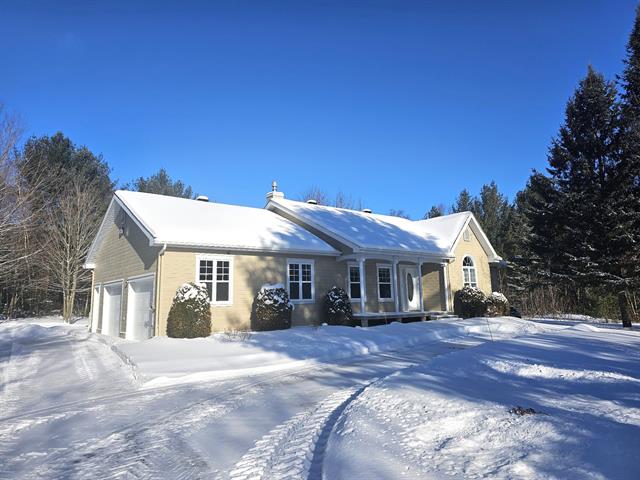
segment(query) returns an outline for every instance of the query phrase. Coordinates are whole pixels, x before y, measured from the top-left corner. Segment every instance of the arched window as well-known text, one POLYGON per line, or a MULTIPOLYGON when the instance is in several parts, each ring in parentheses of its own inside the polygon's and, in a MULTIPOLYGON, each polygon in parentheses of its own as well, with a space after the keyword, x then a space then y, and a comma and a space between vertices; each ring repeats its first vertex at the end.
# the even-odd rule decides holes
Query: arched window
POLYGON ((470 256, 465 256, 463 260, 462 266, 463 272, 463 282, 464 286, 477 287, 477 280, 476 271, 473 260, 470 256))

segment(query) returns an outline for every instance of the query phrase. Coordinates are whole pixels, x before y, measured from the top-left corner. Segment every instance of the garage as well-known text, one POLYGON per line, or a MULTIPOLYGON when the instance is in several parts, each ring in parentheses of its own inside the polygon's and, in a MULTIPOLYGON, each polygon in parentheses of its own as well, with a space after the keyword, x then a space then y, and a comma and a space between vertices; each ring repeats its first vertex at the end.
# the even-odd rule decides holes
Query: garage
POLYGON ((144 340, 153 336, 153 307, 154 275, 129 280, 127 294, 127 321, 125 338, 132 340, 144 340))
POLYGON ((114 336, 119 336, 121 314, 122 294, 122 282, 120 281, 110 284, 104 285, 103 294, 102 324, 101 333, 114 336))

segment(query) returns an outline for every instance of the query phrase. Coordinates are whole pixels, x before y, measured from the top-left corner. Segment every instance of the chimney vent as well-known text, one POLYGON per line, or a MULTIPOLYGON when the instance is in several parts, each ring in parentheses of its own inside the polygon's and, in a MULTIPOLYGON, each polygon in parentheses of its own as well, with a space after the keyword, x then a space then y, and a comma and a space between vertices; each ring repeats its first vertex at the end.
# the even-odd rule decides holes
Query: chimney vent
POLYGON ((274 180, 272 183, 272 189, 271 191, 267 193, 266 197, 267 201, 268 201, 274 198, 284 198, 284 193, 279 191, 278 190, 278 186, 276 181, 274 180))
POLYGON ((372 212, 372 210, 368 208, 366 208, 361 211, 364 213, 371 214, 372 212))
POLYGON ((306 203, 313 205, 317 205, 317 200, 313 199, 308 199, 307 198, 306 203))
POLYGON ((197 201, 208 202, 209 202, 209 200, 208 196, 203 195, 199 195, 196 199, 197 201))

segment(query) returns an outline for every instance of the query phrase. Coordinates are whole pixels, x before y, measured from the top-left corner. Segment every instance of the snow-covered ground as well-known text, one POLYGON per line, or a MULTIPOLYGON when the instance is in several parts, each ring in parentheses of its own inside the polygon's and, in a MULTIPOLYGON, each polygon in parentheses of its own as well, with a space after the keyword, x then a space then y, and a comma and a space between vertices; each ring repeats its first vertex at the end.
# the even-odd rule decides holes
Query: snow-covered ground
POLYGON ((332 326, 314 327, 302 327, 281 331, 228 334, 216 334, 204 339, 175 339, 159 337, 143 342, 116 342, 113 347, 134 369, 140 383, 146 388, 234 377, 250 374, 263 373, 332 361, 345 358, 390 350, 404 349, 414 345, 448 339, 490 339, 492 333, 498 336, 508 336, 539 331, 539 327, 533 323, 516 319, 493 318, 488 320, 442 320, 437 322, 393 323, 373 328, 357 328, 332 326))
POLYGON ((563 477, 638 477, 637 446, 639 442, 640 374, 638 370, 639 332, 502 318, 401 324, 365 329, 326 327, 253 334, 247 338, 219 335, 200 340, 155 339, 138 343, 119 341, 88 333, 83 324, 64 325, 52 319, 0 323, 0 478, 19 478, 407 478, 448 476, 563 477), (510 407, 533 408, 538 414, 520 416, 508 413, 510 407))
POLYGON ((401 474, 407 478, 623 478, 640 478, 640 333, 608 329, 584 324, 505 341, 487 343, 476 348, 441 357, 393 375, 370 386, 347 408, 330 440, 325 462, 327 477, 336 479, 393 478, 401 474))

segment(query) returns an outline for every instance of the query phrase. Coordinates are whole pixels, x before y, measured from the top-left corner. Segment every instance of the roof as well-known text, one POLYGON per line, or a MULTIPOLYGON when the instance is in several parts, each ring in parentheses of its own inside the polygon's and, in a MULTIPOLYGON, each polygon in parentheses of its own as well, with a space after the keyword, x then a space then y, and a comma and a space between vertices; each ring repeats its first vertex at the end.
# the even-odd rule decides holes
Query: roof
POLYGON ((337 251, 328 244, 303 228, 275 213, 264 209, 209 202, 145 193, 119 190, 115 192, 112 202, 89 253, 87 260, 88 267, 92 263, 109 218, 115 218, 115 210, 119 207, 126 211, 147 236, 151 245, 189 246, 196 247, 250 251, 301 253, 327 255, 339 255, 337 251))
POLYGON ((463 212, 425 220, 415 221, 399 217, 312 204, 280 198, 272 198, 266 208, 279 209, 297 218, 306 224, 332 237, 357 251, 369 250, 376 251, 385 251, 391 254, 448 258, 454 257, 453 250, 465 227, 469 224, 488 253, 490 262, 500 260, 472 213, 463 212))

